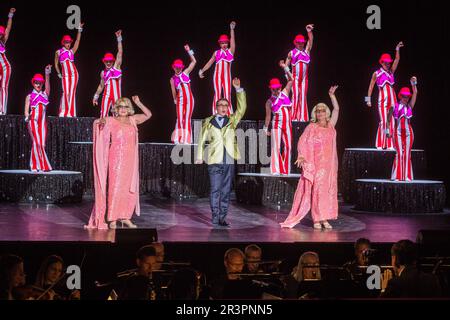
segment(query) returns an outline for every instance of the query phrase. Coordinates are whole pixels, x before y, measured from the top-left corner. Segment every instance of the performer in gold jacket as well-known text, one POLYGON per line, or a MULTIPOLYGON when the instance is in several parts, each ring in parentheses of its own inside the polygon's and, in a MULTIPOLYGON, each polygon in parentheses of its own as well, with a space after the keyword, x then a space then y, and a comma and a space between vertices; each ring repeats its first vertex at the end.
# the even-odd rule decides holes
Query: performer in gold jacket
POLYGON ((219 99, 216 104, 217 113, 210 117, 206 118, 203 122, 198 145, 198 150, 196 164, 202 164, 205 148, 204 143, 208 141, 206 164, 208 164, 208 170, 211 188, 210 193, 210 202, 212 214, 212 222, 214 226, 230 227, 229 223, 225 219, 227 214, 231 189, 234 173, 234 161, 240 159, 240 155, 235 134, 236 127, 246 111, 246 95, 244 91, 240 86, 240 80, 235 78, 232 83, 236 90, 237 100, 237 109, 235 113, 227 116, 228 109, 230 102, 226 99, 219 99))

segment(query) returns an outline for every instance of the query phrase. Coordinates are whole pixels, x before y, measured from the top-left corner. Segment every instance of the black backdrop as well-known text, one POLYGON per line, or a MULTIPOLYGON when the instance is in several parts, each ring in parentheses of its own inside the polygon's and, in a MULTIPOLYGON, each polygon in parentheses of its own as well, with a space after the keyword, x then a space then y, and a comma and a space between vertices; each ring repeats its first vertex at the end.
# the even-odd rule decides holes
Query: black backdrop
MULTIPOLYGON (((415 75, 419 78, 419 95, 414 116, 415 147, 427 149, 430 178, 444 178, 450 190, 449 151, 450 141, 448 96, 449 80, 448 43, 450 39, 447 7, 444 1, 329 1, 214 1, 205 2, 191 1, 120 1, 20 1, 2 0, 0 6, 0 24, 5 24, 9 7, 13 6, 17 9, 7 51, 13 70, 10 86, 9 113, 22 113, 24 97, 30 90, 30 77, 37 72, 42 72, 45 65, 52 62, 62 35, 68 32, 75 37, 75 32, 66 30, 66 7, 71 4, 79 4, 85 26, 79 51, 75 58, 81 76, 78 91, 78 116, 97 116, 100 111, 89 103, 97 87, 102 66, 101 58, 105 51, 116 51, 114 31, 122 28, 124 41, 123 90, 125 97, 138 93, 145 104, 150 106, 154 115, 153 119, 141 128, 141 141, 168 142, 174 124, 175 114, 168 82, 171 75, 170 63, 180 56, 185 62, 189 60, 182 47, 187 41, 195 51, 199 67, 203 66, 215 49, 218 35, 229 31, 229 22, 233 19, 237 21, 236 35, 237 47, 232 73, 240 78, 247 91, 249 108, 245 119, 264 119, 264 103, 269 94, 267 84, 270 78, 283 76, 276 62, 285 57, 292 46, 292 39, 298 33, 305 33, 305 24, 314 23, 316 27, 310 74, 309 106, 321 101, 328 102, 327 91, 330 85, 336 83, 340 85, 337 95, 341 105, 341 117, 337 128, 340 154, 345 147, 373 147, 377 124, 377 109, 365 107, 363 101, 372 72, 378 67, 378 58, 383 51, 394 54, 397 42, 401 40, 405 43, 400 64, 396 74, 397 87, 408 85, 410 76, 415 75), (382 30, 368 30, 366 26, 366 7, 371 4, 378 4, 381 8, 382 30)), ((198 68, 194 71, 192 84, 196 102, 193 118, 200 118, 209 115, 212 96, 212 69, 207 74, 207 78, 201 81, 197 75, 198 68)), ((53 73, 50 114, 56 116, 61 88, 59 80, 53 73)), ((377 93, 372 97, 375 105, 377 93)))

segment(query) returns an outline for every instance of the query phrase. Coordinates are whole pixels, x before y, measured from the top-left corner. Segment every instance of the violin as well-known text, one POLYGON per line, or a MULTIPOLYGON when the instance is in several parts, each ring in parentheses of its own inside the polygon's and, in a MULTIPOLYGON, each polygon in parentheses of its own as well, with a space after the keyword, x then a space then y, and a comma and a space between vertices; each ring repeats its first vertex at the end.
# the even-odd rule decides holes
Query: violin
POLYGON ((25 285, 20 287, 14 288, 12 293, 15 298, 19 300, 63 300, 61 296, 52 290, 50 289, 45 289, 32 285, 25 285))

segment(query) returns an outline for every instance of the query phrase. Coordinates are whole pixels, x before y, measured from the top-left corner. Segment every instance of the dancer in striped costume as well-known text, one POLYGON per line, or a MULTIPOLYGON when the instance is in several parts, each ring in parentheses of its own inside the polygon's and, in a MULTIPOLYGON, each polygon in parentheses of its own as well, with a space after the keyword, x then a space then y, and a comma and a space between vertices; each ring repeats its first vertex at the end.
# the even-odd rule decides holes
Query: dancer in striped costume
POLYGON ((210 59, 203 68, 199 70, 199 74, 200 78, 204 78, 204 74, 212 65, 215 61, 215 67, 213 79, 214 89, 214 98, 212 104, 212 115, 216 114, 216 102, 222 98, 229 100, 229 106, 228 115, 232 114, 233 110, 231 100, 231 65, 234 59, 234 55, 236 46, 235 41, 235 34, 234 30, 237 22, 230 22, 230 38, 225 34, 220 36, 218 40, 220 46, 219 50, 215 51, 210 59))
POLYGON ((49 102, 48 97, 50 93, 50 81, 51 65, 48 65, 45 69, 45 78, 40 74, 35 74, 31 81, 34 90, 26 97, 24 115, 25 113, 25 119, 28 123, 29 132, 32 139, 32 147, 30 161, 30 170, 34 172, 43 171, 51 171, 52 169, 45 150, 47 132, 46 113, 46 109, 49 102), (45 90, 43 90, 44 82, 45 80, 45 90))
POLYGON ((185 49, 189 54, 191 61, 188 67, 185 70, 183 60, 177 59, 173 62, 172 67, 174 71, 174 75, 170 80, 171 89, 174 103, 177 111, 177 117, 176 126, 172 136, 173 143, 178 144, 192 144, 192 135, 191 118, 194 106, 194 98, 191 90, 190 79, 189 75, 196 65, 196 61, 193 50, 192 51, 188 45, 185 45, 185 49))
POLYGON ((382 55, 379 61, 382 67, 373 74, 368 91, 368 96, 364 99, 368 107, 372 107, 371 98, 374 87, 376 83, 379 90, 378 101, 378 111, 380 120, 377 133, 375 145, 377 149, 387 149, 394 150, 392 139, 385 134, 387 128, 392 132, 393 130, 393 124, 388 117, 388 111, 396 105, 396 97, 394 87, 395 82, 394 75, 400 60, 400 48, 404 46, 401 41, 396 48, 396 56, 394 61, 388 53, 382 54, 382 55), (390 123, 391 127, 387 127, 388 122, 390 123))
POLYGON ((293 105, 292 110, 292 120, 295 121, 308 122, 309 120, 307 99, 308 83, 308 72, 310 60, 310 54, 313 43, 313 33, 314 25, 310 24, 306 26, 308 37, 307 44, 304 36, 300 34, 295 37, 294 42, 295 48, 290 51, 286 60, 286 64, 292 66, 293 81, 292 94, 293 105))
POLYGON ((292 87, 292 75, 284 61, 280 61, 280 65, 285 71, 288 77, 288 83, 282 91, 282 85, 279 79, 275 78, 271 80, 269 85, 272 95, 267 101, 265 106, 266 112, 264 131, 271 136, 271 159, 270 170, 272 175, 287 175, 290 173, 291 163, 290 159, 291 157, 292 133, 291 112, 292 103, 289 98, 289 94, 292 87), (268 128, 272 116, 273 114, 272 125, 272 129, 269 133, 268 128), (283 151, 281 151, 282 144, 283 142, 283 151))
POLYGON ((414 135, 411 124, 411 119, 413 115, 413 109, 415 105, 417 97, 417 77, 412 77, 410 81, 412 88, 412 94, 408 87, 405 87, 400 90, 398 97, 400 101, 389 112, 388 118, 390 122, 392 118, 392 115, 395 120, 395 130, 392 132, 387 131, 387 136, 392 134, 396 151, 396 156, 393 165, 391 180, 400 181, 413 181, 413 171, 411 159, 411 152, 414 139, 414 135))
POLYGON ((54 65, 58 75, 62 82, 62 87, 63 91, 59 109, 59 117, 76 117, 76 93, 79 76, 77 69, 74 62, 74 57, 79 47, 83 24, 80 24, 78 31, 76 40, 72 48, 71 47, 73 40, 70 35, 64 35, 61 41, 62 48, 56 51, 55 56, 55 61, 54 65))
POLYGON ((8 17, 8 22, 6 28, 0 25, 0 115, 4 115, 7 113, 8 91, 9 82, 11 75, 11 66, 6 56, 6 48, 5 46, 10 34, 12 26, 12 20, 16 9, 11 7, 8 17))
POLYGON ((123 52, 122 37, 122 31, 118 30, 115 34, 117 39, 118 47, 117 58, 111 53, 106 53, 102 60, 105 66, 105 68, 100 74, 101 81, 93 98, 93 105, 97 106, 99 96, 103 91, 103 95, 101 105, 101 112, 100 117, 108 117, 111 108, 114 104, 121 96, 121 85, 122 73, 121 68, 123 52))

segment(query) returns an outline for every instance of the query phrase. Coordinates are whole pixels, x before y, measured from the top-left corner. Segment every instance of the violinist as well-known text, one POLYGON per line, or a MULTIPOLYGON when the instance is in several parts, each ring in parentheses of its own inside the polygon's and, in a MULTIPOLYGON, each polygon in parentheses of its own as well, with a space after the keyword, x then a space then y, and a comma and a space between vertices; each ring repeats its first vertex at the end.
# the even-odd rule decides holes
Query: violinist
POLYGON ((25 279, 24 266, 23 259, 17 255, 8 254, 0 257, 0 300, 17 300, 18 298, 15 293, 15 289, 21 287, 25 285, 25 279))
POLYGON ((64 263, 63 259, 59 256, 55 255, 51 255, 46 258, 41 265, 39 270, 37 274, 34 288, 38 290, 42 289, 43 292, 47 291, 49 295, 44 295, 43 300, 80 300, 80 290, 75 290, 73 291, 68 289, 66 285, 64 269, 64 263))

